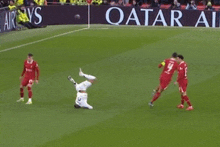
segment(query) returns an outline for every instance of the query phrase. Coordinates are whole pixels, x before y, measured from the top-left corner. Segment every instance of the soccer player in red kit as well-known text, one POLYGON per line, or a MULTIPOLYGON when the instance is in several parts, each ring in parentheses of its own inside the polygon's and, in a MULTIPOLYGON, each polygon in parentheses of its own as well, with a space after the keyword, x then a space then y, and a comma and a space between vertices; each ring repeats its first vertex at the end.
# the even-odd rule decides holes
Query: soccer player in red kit
POLYGON ((153 107, 153 102, 157 100, 160 96, 163 91, 167 88, 169 84, 172 79, 173 73, 174 75, 175 70, 177 70, 177 68, 178 64, 176 60, 177 54, 175 51, 172 55, 172 57, 168 59, 166 59, 158 66, 159 68, 164 67, 162 72, 160 76, 160 83, 156 90, 154 90, 154 92, 152 100, 148 103, 150 107, 153 107))
POLYGON ((39 68, 37 62, 33 60, 33 54, 29 53, 27 57, 27 60, 24 61, 24 68, 20 78, 21 81, 22 79, 20 86, 20 99, 16 101, 19 102, 24 101, 24 87, 27 87, 29 100, 28 101, 26 104, 32 104, 32 85, 34 84, 34 80, 38 85, 39 75, 39 68))
POLYGON ((189 99, 186 92, 188 82, 187 75, 187 64, 184 60, 184 57, 182 55, 178 55, 177 58, 177 62, 179 63, 178 67, 177 71, 178 69, 178 75, 177 82, 175 82, 175 84, 179 83, 179 90, 181 94, 181 104, 178 105, 177 108, 182 109, 184 108, 184 102, 185 100, 188 105, 188 108, 185 110, 191 111, 189 110, 193 110, 193 108, 189 99))

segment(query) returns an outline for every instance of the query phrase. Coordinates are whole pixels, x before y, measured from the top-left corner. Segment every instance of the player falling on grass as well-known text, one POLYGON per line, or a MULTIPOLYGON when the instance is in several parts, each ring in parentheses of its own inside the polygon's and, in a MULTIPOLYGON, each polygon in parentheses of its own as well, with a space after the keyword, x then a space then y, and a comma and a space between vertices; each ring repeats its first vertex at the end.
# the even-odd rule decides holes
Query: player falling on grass
POLYGON ((185 110, 191 111, 189 110, 193 110, 193 108, 189 99, 186 92, 188 82, 187 75, 187 64, 184 60, 184 57, 182 55, 178 55, 177 57, 177 61, 179 64, 177 69, 178 71, 178 75, 177 82, 173 83, 175 84, 179 83, 179 90, 181 94, 181 104, 178 105, 177 108, 182 109, 184 108, 184 102, 185 100, 188 105, 188 108, 185 110))
POLYGON ((153 93, 153 97, 151 101, 148 103, 150 107, 153 107, 154 100, 155 102, 160 96, 163 91, 167 88, 169 84, 172 79, 172 77, 174 73, 177 68, 178 64, 176 60, 177 54, 175 51, 172 55, 172 57, 168 59, 166 59, 161 63, 157 66, 160 68, 164 67, 162 72, 160 76, 160 83, 159 85, 153 93))
POLYGON ((71 76, 68 76, 68 80, 73 83, 77 92, 77 96, 76 98, 74 107, 77 108, 82 108, 93 109, 93 107, 87 103, 88 95, 86 91, 94 82, 96 79, 96 77, 91 75, 85 74, 82 72, 81 67, 80 69, 79 76, 84 77, 89 80, 87 80, 81 83, 77 84, 71 76))
POLYGON ((24 100, 24 87, 27 87, 29 100, 28 101, 26 104, 32 104, 32 87, 34 83, 34 80, 38 85, 39 75, 39 68, 37 62, 33 60, 33 54, 29 53, 27 57, 27 60, 24 61, 24 66, 23 71, 20 77, 21 82, 20 87, 20 99, 16 101, 19 102, 25 101, 24 100))

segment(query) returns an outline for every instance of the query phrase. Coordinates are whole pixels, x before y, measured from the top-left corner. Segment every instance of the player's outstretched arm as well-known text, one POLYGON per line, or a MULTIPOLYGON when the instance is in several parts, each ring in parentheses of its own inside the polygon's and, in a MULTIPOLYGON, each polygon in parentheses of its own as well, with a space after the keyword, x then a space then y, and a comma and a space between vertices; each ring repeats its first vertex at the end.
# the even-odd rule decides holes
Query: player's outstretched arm
POLYGON ((40 71, 38 66, 36 66, 36 74, 37 72, 36 80, 35 81, 37 85, 39 83, 39 79, 40 71))
POLYGON ((25 65, 24 65, 22 73, 19 79, 22 80, 23 77, 26 71, 25 65))
POLYGON ((165 66, 165 62, 164 61, 162 62, 158 65, 158 68, 160 68, 164 66, 165 66))

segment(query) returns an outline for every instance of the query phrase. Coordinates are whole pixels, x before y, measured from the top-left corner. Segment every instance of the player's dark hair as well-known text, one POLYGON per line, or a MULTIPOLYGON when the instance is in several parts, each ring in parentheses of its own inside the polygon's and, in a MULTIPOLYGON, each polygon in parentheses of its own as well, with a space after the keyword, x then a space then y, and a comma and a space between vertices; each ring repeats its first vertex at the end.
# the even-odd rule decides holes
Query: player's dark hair
POLYGON ((184 59, 183 55, 178 55, 177 57, 183 60, 184 59))
POLYGON ((175 51, 172 55, 172 57, 176 58, 178 55, 175 51))
POLYGON ((28 56, 31 57, 34 55, 31 53, 29 53, 28 56))

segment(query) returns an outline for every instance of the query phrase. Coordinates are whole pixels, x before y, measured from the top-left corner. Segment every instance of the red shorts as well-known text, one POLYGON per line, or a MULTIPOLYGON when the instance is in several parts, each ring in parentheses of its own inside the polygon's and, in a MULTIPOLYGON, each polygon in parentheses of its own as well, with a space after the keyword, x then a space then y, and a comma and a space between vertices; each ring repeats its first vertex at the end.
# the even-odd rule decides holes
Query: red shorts
POLYGON ((167 88, 171 80, 171 77, 163 76, 161 76, 160 79, 160 88, 164 90, 167 88))
POLYGON ((31 87, 33 85, 34 81, 33 79, 28 78, 24 78, 21 83, 22 86, 26 87, 27 86, 31 87))
POLYGON ((183 80, 178 81, 179 85, 179 90, 181 93, 186 92, 188 83, 188 80, 187 79, 183 79, 183 80))

